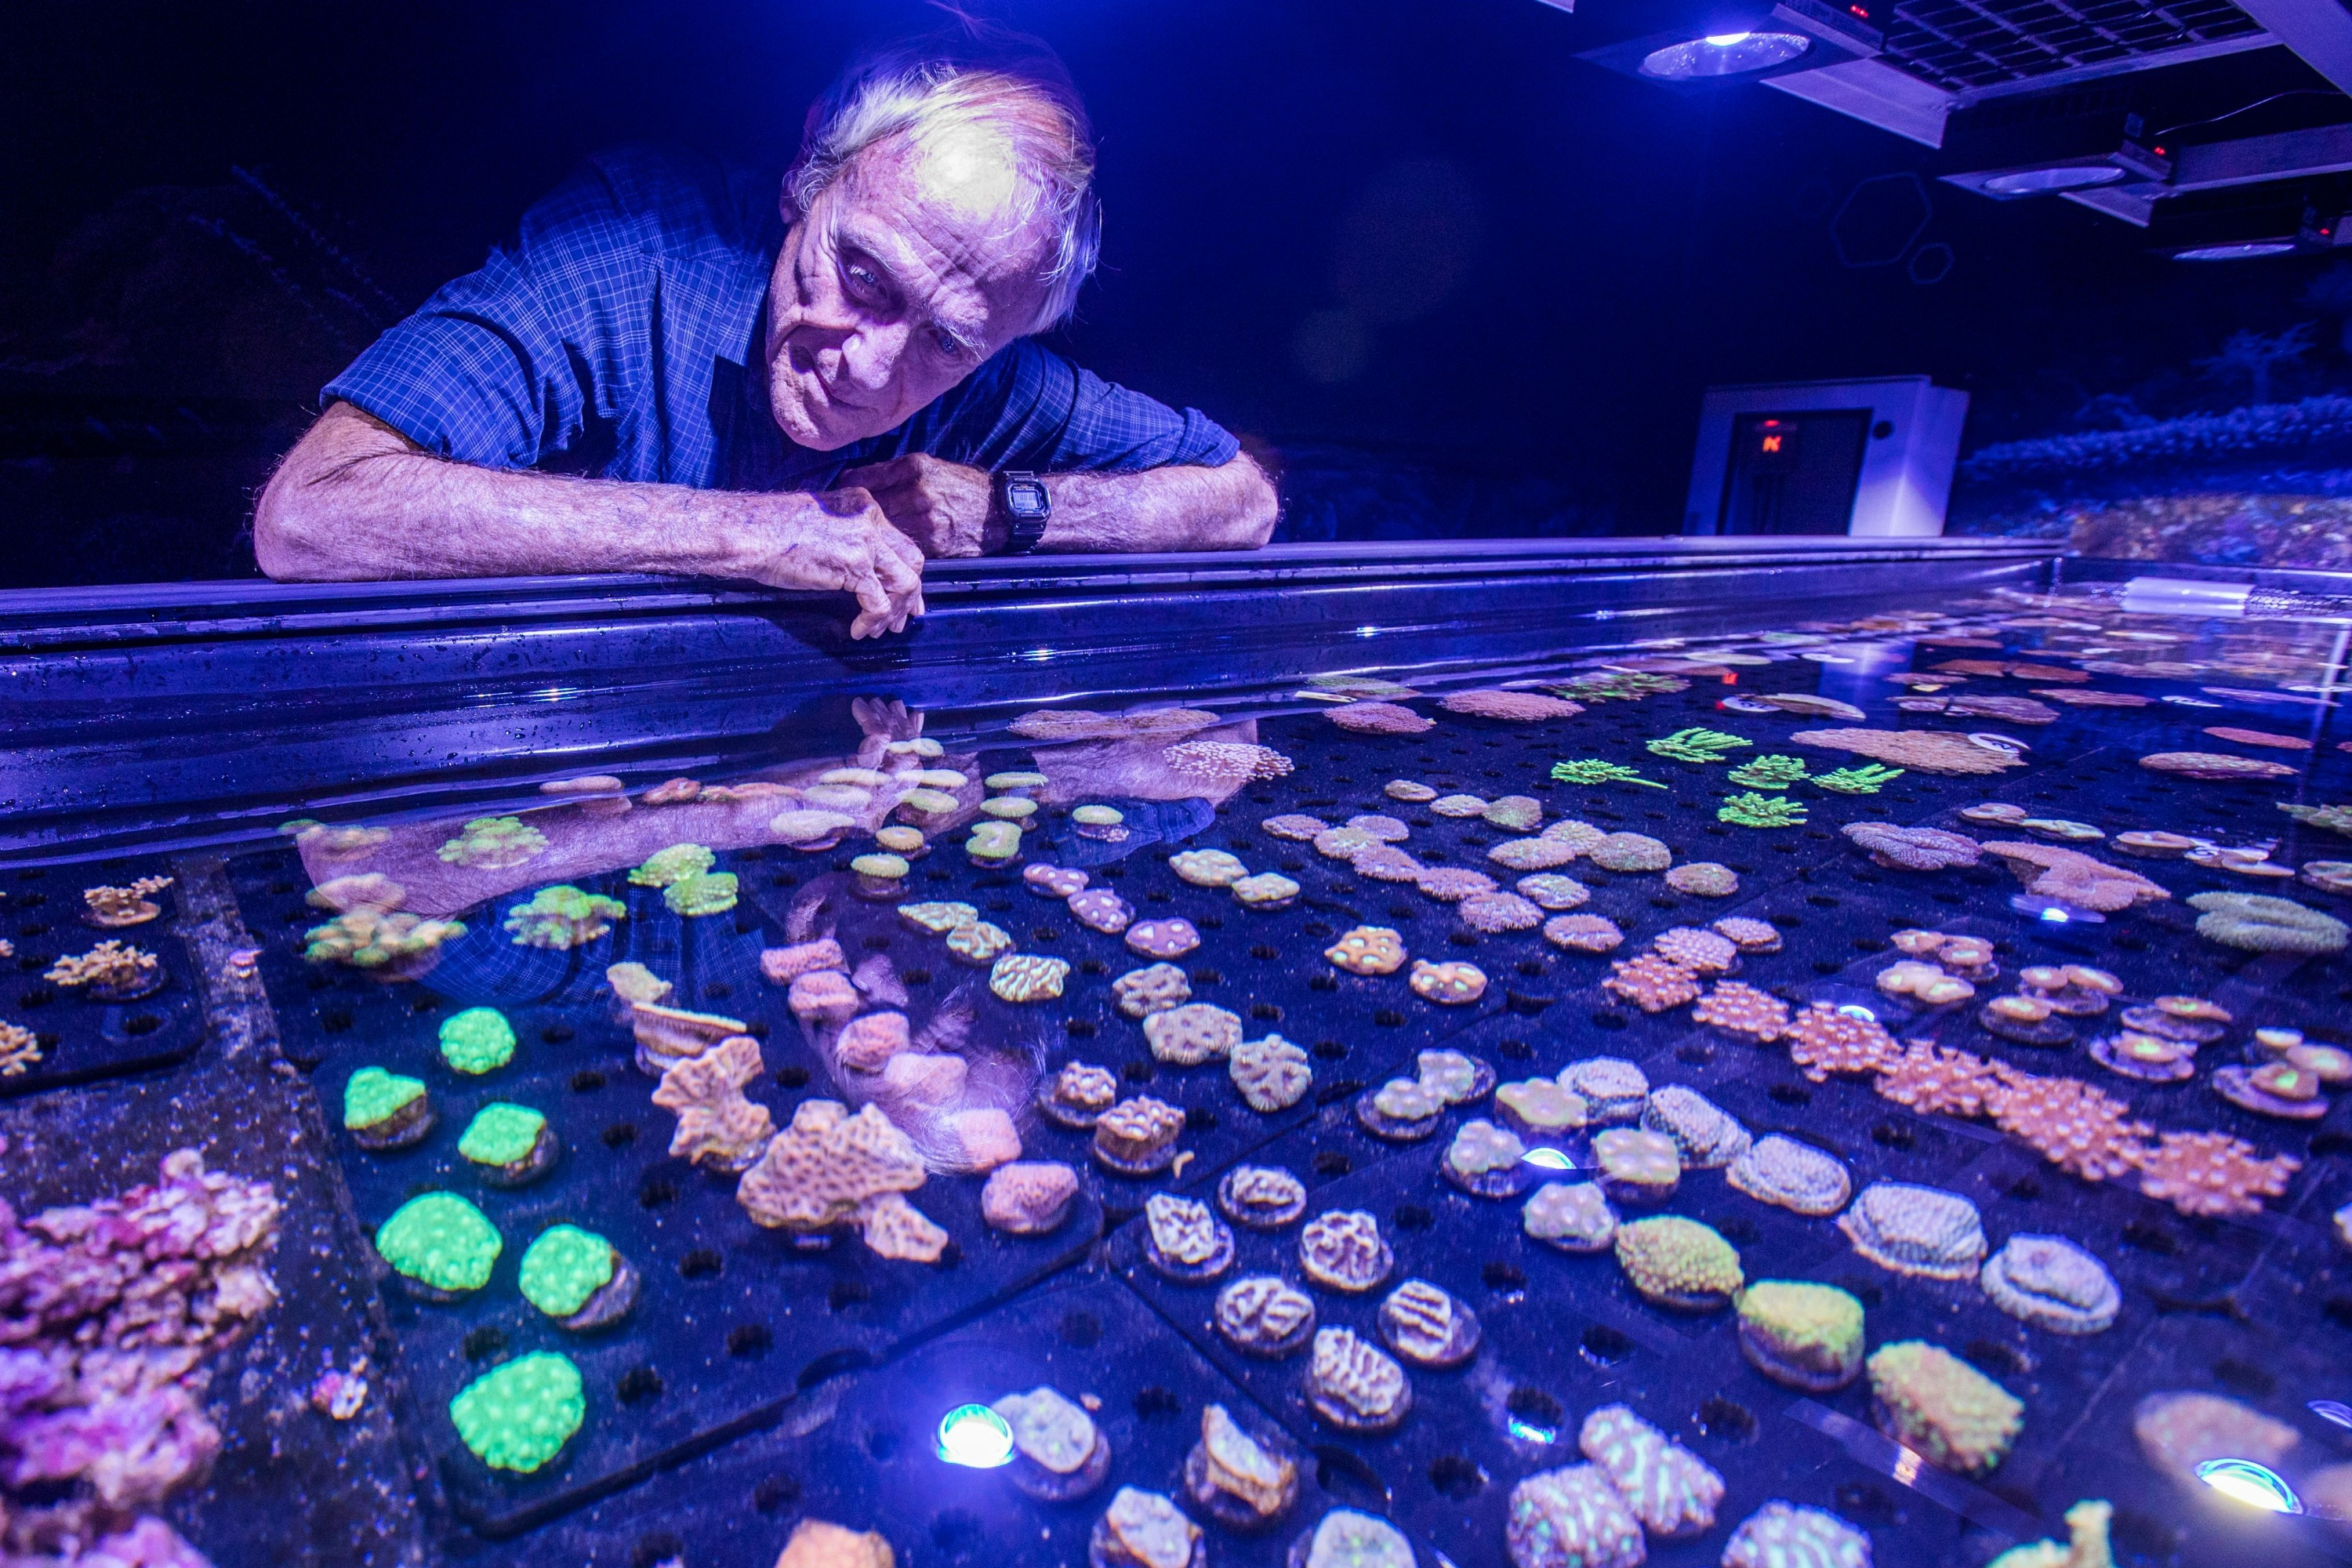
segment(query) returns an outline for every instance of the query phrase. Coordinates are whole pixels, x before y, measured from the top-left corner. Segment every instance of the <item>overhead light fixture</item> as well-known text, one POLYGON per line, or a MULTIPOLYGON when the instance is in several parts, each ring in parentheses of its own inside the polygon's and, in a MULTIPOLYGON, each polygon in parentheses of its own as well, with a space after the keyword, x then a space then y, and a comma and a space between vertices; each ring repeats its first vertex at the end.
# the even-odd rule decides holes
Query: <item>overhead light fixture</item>
POLYGON ((2250 1459, 2220 1458, 2201 1461, 2193 1468, 2198 1479, 2221 1495, 2246 1506, 2274 1513, 2294 1514, 2304 1512, 2304 1505, 2285 1480, 2266 1467, 2250 1459))
POLYGON ((1812 47, 1813 40, 1801 33, 1740 31, 1702 37, 1654 49, 1643 58, 1639 68, 1643 75, 1666 80, 1686 80, 1752 74, 1795 61, 1812 47))
POLYGON ((1643 5, 1616 14, 1624 18, 1613 30, 1604 24, 1591 30, 1619 34, 1612 42, 1583 52, 1581 58, 1653 83, 1696 89, 1725 81, 1761 79, 1869 57, 1879 53, 1884 36, 1855 10, 1811 0, 1647 0, 1643 5))
POLYGON ((2352 202, 2352 189, 2340 178, 2235 186, 2184 193, 2155 201, 2145 234, 2149 251, 2185 262, 2221 262, 2332 251, 2345 242, 2345 216, 2352 202))
POLYGON ((1997 200, 2014 200, 2129 183, 2160 184, 2169 179, 2173 164, 2149 135, 2144 119, 2131 104, 2129 84, 2105 82, 2074 89, 1991 100, 1956 110, 1947 118, 1939 165, 1940 179, 1997 200))

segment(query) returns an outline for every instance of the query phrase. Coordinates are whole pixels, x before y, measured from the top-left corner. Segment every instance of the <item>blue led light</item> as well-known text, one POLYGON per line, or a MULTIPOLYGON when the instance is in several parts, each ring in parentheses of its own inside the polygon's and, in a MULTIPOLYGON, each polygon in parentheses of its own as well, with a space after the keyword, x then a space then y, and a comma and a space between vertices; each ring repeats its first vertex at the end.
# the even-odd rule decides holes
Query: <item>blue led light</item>
POLYGON ((1554 1171, 1572 1171, 1577 1168, 1573 1159, 1565 1152, 1554 1147, 1539 1145, 1528 1150, 1522 1157, 1522 1163, 1554 1171))
POLYGON ((1849 1004, 1839 1006, 1836 1010, 1839 1014, 1865 1022, 1876 1023, 1875 1015, 1870 1008, 1855 1004, 1849 1004))
POLYGON ((1556 1429, 1536 1426, 1513 1416, 1507 1421, 1507 1429, 1511 1436, 1528 1442, 1548 1445, 1557 1441, 1558 1434, 1556 1429))
POLYGON ((2067 911, 2053 906, 2043 908, 2039 918, 2044 921, 2055 923, 2065 923, 2071 919, 2067 911))
POLYGON ((940 1458, 951 1464, 976 1468, 993 1468, 1008 1464, 1013 1456, 1013 1443, 1008 1424, 987 1405, 973 1404, 957 1407, 941 1419, 936 1449, 940 1458))
POLYGON ((2285 1480, 2268 1468, 2249 1459, 2222 1458, 2202 1461, 2193 1468, 2197 1477, 2221 1495, 2251 1507, 2276 1513, 2302 1513, 2304 1505, 2285 1480))
POLYGON ((2319 1399, 2308 1402, 2306 1407, 2317 1415, 2339 1426, 2352 1429, 2352 1407, 2340 1401, 2319 1399))

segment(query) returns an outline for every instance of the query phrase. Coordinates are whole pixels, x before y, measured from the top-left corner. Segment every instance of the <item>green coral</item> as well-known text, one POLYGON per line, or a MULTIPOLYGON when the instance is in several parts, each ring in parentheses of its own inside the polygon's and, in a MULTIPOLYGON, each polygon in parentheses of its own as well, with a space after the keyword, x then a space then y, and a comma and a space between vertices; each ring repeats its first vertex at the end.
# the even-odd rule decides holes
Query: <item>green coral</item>
POLYGON ((437 851, 440 860, 475 869, 505 869, 519 867, 548 848, 548 840, 542 832, 514 816, 477 817, 467 822, 459 835, 446 841, 437 851))
POLYGON ((1683 678, 1640 671, 1604 671, 1580 676, 1566 683, 1549 688, 1556 695, 1581 701, 1637 700, 1654 695, 1678 692, 1687 689, 1691 681, 1683 678))
POLYGON ((1885 784, 1901 776, 1906 770, 1885 768, 1874 763, 1859 768, 1843 768, 1813 776, 1811 782, 1822 788, 1841 794, 1864 795, 1878 793, 1885 784))
MULTIPOLYGON (((578 948, 609 932, 614 921, 626 918, 625 906, 616 900, 585 891, 570 884, 557 884, 539 889, 529 902, 510 909, 503 927, 512 934, 514 944, 559 951, 578 948)), ((731 875, 726 878, 731 894, 734 879, 731 875)))
POLYGON ((512 1165, 530 1156, 546 1125, 546 1118, 535 1110, 516 1104, 494 1101, 482 1107, 471 1120, 457 1146, 461 1156, 475 1163, 495 1166, 512 1165))
POLYGON ((976 861, 1009 861, 1017 855, 1022 842, 1022 830, 1013 824, 992 820, 974 824, 965 846, 966 853, 976 861))
POLYGON ((380 1256, 398 1272, 435 1289, 451 1292, 477 1289, 486 1283, 503 1246, 497 1227, 470 1201, 452 1192, 429 1192, 408 1201, 378 1228, 373 1241, 380 1256))
POLYGON ((364 970, 431 952, 443 943, 466 934, 463 922, 362 908, 354 909, 305 932, 304 958, 310 963, 341 962, 364 970))
POLYGON ((2352 931, 2343 921, 2292 900, 2263 895, 2230 892, 2207 892, 2188 899, 2189 906, 2200 911, 2195 926, 2199 934, 2207 940, 2242 951, 2319 955, 2344 952, 2352 931))
POLYGON ((1674 760, 1700 763, 1712 763, 1723 761, 1730 751, 1748 746, 1750 742, 1740 737, 1703 728, 1687 728, 1667 737, 1648 742, 1646 749, 1654 754, 1674 760))
POLYGON ((468 1075, 480 1075, 505 1065, 513 1056, 517 1037, 505 1016, 493 1007, 478 1006, 464 1010, 443 1022, 438 1030, 439 1049, 446 1062, 455 1070, 468 1075))
POLYGON ((901 881, 909 874, 909 863, 898 854, 875 853, 856 857, 852 859, 850 868, 853 873, 864 878, 901 881))
POLYGON ((551 1461, 584 1421, 585 1407, 581 1373, 568 1356, 541 1351, 500 1365, 468 1384, 450 1401, 450 1416, 465 1445, 488 1467, 523 1473, 534 1472, 551 1461))
POLYGON ((1592 785, 1620 783, 1636 784, 1645 787, 1668 788, 1666 784, 1642 777, 1636 769, 1599 759, 1589 758, 1565 761, 1554 764, 1549 774, 1555 780, 1579 784, 1592 785))
POLYGON ((2329 805, 2304 805, 2281 803, 2280 809, 2303 823, 2326 829, 2352 838, 2352 804, 2329 805))
POLYGON ((1773 796, 1747 793, 1727 798, 1717 811, 1717 820, 1757 828, 1782 827, 1802 824, 1807 820, 1806 809, 1801 803, 1784 796, 1773 796))
POLYGON ((715 863, 716 856, 709 847, 691 843, 678 843, 656 851, 628 874, 628 880, 635 885, 666 889, 688 879, 708 872, 715 863))
POLYGON ((1780 754, 1768 754, 1754 759, 1729 773, 1728 780, 1753 789, 1784 789, 1809 777, 1806 765, 1802 758, 1780 754))
POLYGON ((610 1282, 615 1271, 615 1250, 604 1237, 568 1224, 560 1224, 541 1234, 529 1247, 520 1262, 519 1283, 521 1293, 538 1309, 551 1317, 562 1318, 577 1313, 593 1294, 610 1282))
POLYGON ((360 1129, 381 1124, 425 1093, 425 1085, 417 1079, 394 1074, 381 1067, 361 1068, 346 1083, 342 1121, 347 1129, 360 1129))
POLYGON ((688 917, 706 916, 730 911, 737 906, 740 882, 734 873, 714 872, 694 875, 672 883, 664 889, 664 903, 672 912, 688 917))

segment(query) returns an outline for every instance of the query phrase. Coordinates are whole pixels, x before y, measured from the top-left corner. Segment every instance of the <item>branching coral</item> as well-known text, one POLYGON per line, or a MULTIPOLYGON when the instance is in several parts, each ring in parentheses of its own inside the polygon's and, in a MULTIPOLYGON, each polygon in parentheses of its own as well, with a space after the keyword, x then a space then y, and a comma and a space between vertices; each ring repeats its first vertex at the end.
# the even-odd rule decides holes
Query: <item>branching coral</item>
POLYGON ((18 1077, 31 1065, 42 1059, 43 1052, 37 1037, 33 1031, 0 1020, 0 1077, 18 1077))
POLYGON ((1756 828, 1771 828, 1801 825, 1809 819, 1802 803, 1782 796, 1769 796, 1750 792, 1727 797, 1717 809, 1718 820, 1756 828))
POLYGON ((1809 777, 1807 767, 1802 758, 1780 754, 1767 754, 1754 759, 1730 771, 1727 776, 1730 781, 1751 789, 1784 789, 1809 777))
POLYGON ((305 932, 304 958, 310 963, 341 962, 362 969, 378 968, 427 956, 446 942, 462 936, 467 928, 461 922, 359 907, 305 932))
POLYGON ((204 1408, 205 1358, 238 1342, 277 1299, 261 1258, 276 1241, 279 1205, 268 1184, 205 1171, 197 1151, 184 1148, 164 1158, 160 1181, 94 1204, 50 1209, 22 1222, 0 1201, 0 1466, 11 1485, 33 1489, 0 1512, 0 1558, 46 1563, 59 1542, 80 1542, 83 1563, 198 1565, 204 1559, 152 1512, 206 1470, 222 1440, 204 1408))
POLYGON ((143 923, 157 918, 161 912, 160 905, 153 901, 153 895, 171 886, 174 879, 168 877, 144 877, 126 886, 98 886, 86 889, 83 893, 87 917, 92 924, 103 927, 123 927, 143 923))
POLYGON ((1732 750, 1748 747, 1751 742, 1737 735, 1695 727, 1647 742, 1646 749, 1654 754, 1674 760, 1699 763, 1721 763, 1732 750))
POLYGON ((1587 758, 1565 761, 1556 763, 1550 771, 1550 776, 1557 781, 1586 785, 1625 783, 1655 788, 1669 788, 1666 784, 1642 777, 1636 769, 1602 760, 1587 758))
POLYGON ((437 856, 442 861, 473 869, 508 869, 520 866, 548 848, 545 834, 514 816, 477 817, 465 823, 461 832, 440 846, 437 856))
POLYGON ((92 996, 119 1000, 142 994, 160 984, 163 977, 160 960, 152 952, 111 938, 99 943, 87 953, 61 957, 46 972, 45 978, 53 984, 70 988, 84 989, 92 996))
POLYGON ((579 947, 607 933, 614 922, 626 918, 625 906, 616 900, 590 893, 568 884, 558 884, 539 889, 529 902, 511 908, 503 924, 516 944, 562 952, 579 947))
POLYGON ((1855 795, 1876 794, 1887 784, 1903 775, 1905 770, 1885 768, 1872 763, 1860 768, 1843 768, 1812 776, 1811 782, 1820 787, 1838 794, 1855 795))

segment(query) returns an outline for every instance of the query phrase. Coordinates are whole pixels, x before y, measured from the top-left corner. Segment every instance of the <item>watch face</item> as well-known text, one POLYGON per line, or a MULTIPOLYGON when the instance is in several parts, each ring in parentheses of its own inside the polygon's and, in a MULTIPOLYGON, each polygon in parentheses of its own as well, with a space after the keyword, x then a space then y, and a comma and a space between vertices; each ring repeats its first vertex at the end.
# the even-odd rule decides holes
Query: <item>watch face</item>
POLYGON ((1016 480, 1006 483, 1004 493, 1005 508, 1011 517, 1023 520, 1043 519, 1049 514, 1049 500, 1045 487, 1041 482, 1034 480, 1016 480))

